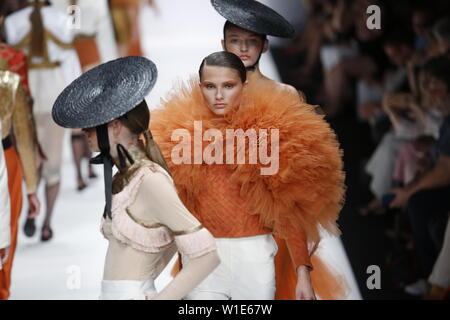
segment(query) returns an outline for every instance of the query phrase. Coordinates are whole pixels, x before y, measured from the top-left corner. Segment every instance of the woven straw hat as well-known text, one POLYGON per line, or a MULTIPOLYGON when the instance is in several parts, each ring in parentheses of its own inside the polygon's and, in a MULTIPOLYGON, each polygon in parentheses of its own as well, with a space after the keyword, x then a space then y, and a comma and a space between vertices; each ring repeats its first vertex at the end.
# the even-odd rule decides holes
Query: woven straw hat
POLYGON ((285 38, 293 38, 295 35, 295 30, 291 24, 283 17, 274 10, 259 2, 254 0, 210 0, 213 7, 217 10, 219 14, 232 23, 244 29, 260 34, 275 36, 285 38))
POLYGON ((54 120, 58 125, 68 128, 90 128, 105 124, 123 115, 141 103, 152 89, 157 79, 157 68, 153 62, 143 57, 124 57, 102 64, 88 71, 72 82, 58 97, 53 107, 52 114, 54 120))

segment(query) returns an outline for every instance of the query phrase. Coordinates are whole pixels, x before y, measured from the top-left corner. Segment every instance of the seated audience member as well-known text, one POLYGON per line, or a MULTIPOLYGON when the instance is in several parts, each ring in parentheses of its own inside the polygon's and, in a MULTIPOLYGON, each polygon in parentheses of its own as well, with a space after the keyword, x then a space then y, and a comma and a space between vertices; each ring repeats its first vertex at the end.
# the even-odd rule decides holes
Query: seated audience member
POLYGON ((450 59, 441 56, 432 59, 425 64, 424 70, 429 76, 427 87, 429 97, 434 107, 440 111, 444 117, 440 130, 439 137, 433 155, 434 162, 432 168, 417 181, 403 188, 393 190, 396 196, 390 207, 405 207, 409 216, 414 243, 418 259, 422 268, 422 277, 416 282, 406 287, 404 291, 417 295, 423 295, 427 292, 429 285, 424 277, 430 275, 439 253, 443 238, 450 208, 450 151, 450 59))
MULTIPOLYGON (((327 115, 330 119, 339 115, 344 111, 344 107, 348 101, 347 97, 352 90, 352 81, 357 81, 363 79, 369 79, 378 74, 382 73, 388 63, 387 58, 383 50, 383 35, 384 29, 377 29, 369 30, 367 27, 367 14, 365 13, 368 1, 364 0, 357 0, 351 8, 353 16, 353 30, 351 38, 349 32, 340 35, 347 43, 340 41, 344 44, 334 41, 340 46, 335 46, 332 51, 327 50, 327 47, 323 47, 322 54, 322 63, 325 72, 324 77, 324 86, 326 101, 324 108, 327 115)), ((380 1, 372 1, 375 4, 382 6, 380 1)))
MULTIPOLYGON (((361 117, 369 121, 372 125, 372 132, 373 138, 380 141, 375 151, 369 160, 366 166, 366 172, 372 179, 369 187, 374 197, 367 206, 360 209, 360 214, 364 215, 373 214, 383 214, 384 210, 381 204, 382 196, 387 193, 392 189, 392 185, 395 163, 400 147, 407 139, 401 135, 397 135, 395 130, 389 130, 390 122, 386 114, 386 105, 399 105, 403 108, 407 108, 409 101, 404 100, 404 95, 395 94, 395 92, 408 92, 408 81, 406 68, 406 64, 413 55, 412 38, 404 38, 405 31, 398 31, 388 36, 384 41, 383 46, 385 53, 396 68, 390 71, 386 69, 383 91, 389 93, 383 98, 385 107, 382 107, 383 103, 370 102, 369 104, 361 105, 358 112, 361 117)), ((361 84, 368 82, 365 79, 361 84)))

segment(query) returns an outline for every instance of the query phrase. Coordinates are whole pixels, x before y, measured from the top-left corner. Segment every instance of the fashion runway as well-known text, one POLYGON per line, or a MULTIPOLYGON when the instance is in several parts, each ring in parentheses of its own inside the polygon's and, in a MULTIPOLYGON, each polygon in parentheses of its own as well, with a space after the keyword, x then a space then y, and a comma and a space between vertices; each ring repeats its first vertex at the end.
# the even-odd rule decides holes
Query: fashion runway
MULTIPOLYGON (((97 299, 99 294, 107 245, 99 230, 104 203, 103 179, 101 165, 95 168, 98 178, 89 182, 89 187, 80 193, 76 191, 75 170, 70 145, 69 132, 67 132, 65 140, 61 191, 54 210, 52 225, 55 237, 48 243, 40 243, 40 229, 46 208, 41 207, 41 213, 37 221, 37 232, 33 238, 26 238, 22 231, 25 220, 25 211, 22 212, 18 243, 12 276, 11 299, 97 299)), ((153 60, 158 67, 159 75, 157 83, 147 100, 151 109, 157 108, 160 101, 178 81, 188 79, 191 74, 196 74, 201 61, 208 54, 221 50, 220 42, 224 20, 212 8, 209 0, 186 1, 182 0, 157 1, 160 10, 156 14, 150 7, 144 6, 141 12, 141 33, 144 51, 147 57, 153 60)), ((348 299, 361 299, 353 273, 340 240, 324 238, 318 251, 329 263, 345 275, 351 289, 348 299)), ((265 54, 261 61, 261 70, 268 76, 274 79, 279 79, 274 65, 269 54, 265 54)), ((171 263, 155 283, 158 289, 166 285, 170 279, 171 263)), ((43 185, 39 190, 40 199, 44 199, 43 185)), ((272 1, 260 1, 270 5, 272 1)))

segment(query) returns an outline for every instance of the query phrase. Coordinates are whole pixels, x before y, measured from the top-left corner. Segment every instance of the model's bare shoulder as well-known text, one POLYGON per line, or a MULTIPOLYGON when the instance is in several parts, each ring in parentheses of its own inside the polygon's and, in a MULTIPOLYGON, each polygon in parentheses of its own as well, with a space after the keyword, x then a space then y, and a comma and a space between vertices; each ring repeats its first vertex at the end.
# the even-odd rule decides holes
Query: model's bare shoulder
POLYGON ((298 95, 301 101, 306 103, 306 96, 301 90, 297 90, 296 88, 292 86, 287 84, 281 83, 280 85, 284 87, 284 89, 289 91, 290 93, 298 95))
POLYGON ((296 93, 297 91, 294 87, 288 84, 282 83, 278 83, 278 85, 282 87, 284 89, 289 91, 293 93, 296 93))
POLYGON ((279 82, 269 79, 272 83, 281 89, 286 91, 293 95, 297 95, 301 101, 306 103, 306 96, 302 91, 298 90, 294 87, 291 85, 279 82))

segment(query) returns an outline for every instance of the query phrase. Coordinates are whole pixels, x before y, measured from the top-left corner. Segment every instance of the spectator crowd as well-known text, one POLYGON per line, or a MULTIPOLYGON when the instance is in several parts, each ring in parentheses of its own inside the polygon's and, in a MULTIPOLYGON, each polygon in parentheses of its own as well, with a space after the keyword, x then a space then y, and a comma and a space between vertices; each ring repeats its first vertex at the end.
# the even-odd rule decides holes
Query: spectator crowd
MULTIPOLYGON (((403 290, 409 294, 427 299, 440 299, 447 295, 450 287, 450 225, 449 221, 450 205, 450 13, 448 1, 433 0, 428 1, 336 0, 311 0, 302 2, 307 12, 306 19, 296 41, 273 53, 283 80, 305 93, 309 103, 318 104, 323 108, 326 119, 332 123, 342 118, 351 119, 370 128, 367 144, 375 146, 371 155, 364 162, 360 175, 368 175, 371 200, 358 208, 359 215, 377 217, 393 215, 397 221, 395 230, 385 230, 386 235, 403 250, 410 252, 416 264, 408 283, 402 283, 403 290)), ((344 152, 358 146, 350 144, 344 152)))

